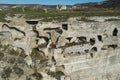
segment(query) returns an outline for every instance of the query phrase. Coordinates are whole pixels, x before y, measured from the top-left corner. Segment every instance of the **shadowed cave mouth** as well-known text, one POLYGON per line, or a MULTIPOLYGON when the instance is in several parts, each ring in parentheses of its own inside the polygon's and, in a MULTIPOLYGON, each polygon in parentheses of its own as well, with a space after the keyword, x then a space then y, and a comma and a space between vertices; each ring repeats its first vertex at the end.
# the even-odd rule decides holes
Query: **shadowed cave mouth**
POLYGON ((102 35, 98 35, 98 40, 100 41, 104 41, 102 39, 102 35))
POLYGON ((97 52, 97 47, 94 47, 90 50, 93 51, 97 52))
POLYGON ((70 42, 73 37, 67 37, 66 39, 70 42))
POLYGON ((118 30, 117 28, 114 28, 113 33, 112 35, 115 36, 117 36, 118 30))
POLYGON ((38 21, 36 20, 29 20, 25 22, 32 25, 34 25, 38 24, 38 21))
POLYGON ((68 30, 68 24, 62 24, 62 29, 67 30, 68 30))
POLYGON ((115 49, 119 46, 116 44, 111 44, 113 45, 108 45, 108 48, 112 48, 115 49))
POLYGON ((59 27, 55 27, 57 28, 46 28, 42 29, 45 31, 46 30, 57 30, 61 28, 59 27))
POLYGON ((90 38, 90 45, 94 45, 95 43, 95 38, 90 38))

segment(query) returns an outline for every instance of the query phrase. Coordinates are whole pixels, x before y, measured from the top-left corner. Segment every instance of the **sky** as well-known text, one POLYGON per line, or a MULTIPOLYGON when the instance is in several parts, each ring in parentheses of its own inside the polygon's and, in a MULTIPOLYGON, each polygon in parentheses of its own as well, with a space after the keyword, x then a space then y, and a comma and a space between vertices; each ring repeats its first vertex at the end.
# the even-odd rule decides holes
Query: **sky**
POLYGON ((56 4, 68 4, 72 5, 73 4, 80 3, 93 2, 99 2, 104 0, 0 0, 0 3, 15 4, 47 4, 51 5, 56 4))

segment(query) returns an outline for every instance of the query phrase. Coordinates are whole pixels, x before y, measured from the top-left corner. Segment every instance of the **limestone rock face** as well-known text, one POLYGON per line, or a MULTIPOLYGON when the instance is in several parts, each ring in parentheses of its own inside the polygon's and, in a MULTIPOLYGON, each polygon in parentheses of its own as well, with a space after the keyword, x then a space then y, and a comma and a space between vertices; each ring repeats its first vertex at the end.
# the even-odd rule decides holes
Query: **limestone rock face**
POLYGON ((28 66, 32 66, 33 64, 32 60, 30 56, 27 56, 25 59, 26 62, 28 66))
POLYGON ((38 44, 39 45, 46 44, 46 41, 43 39, 39 39, 38 44))
POLYGON ((114 19, 112 18, 119 19, 119 17, 87 17, 87 22, 80 20, 83 19, 79 17, 75 18, 71 18, 67 20, 69 21, 57 23, 49 22, 39 22, 35 24, 30 24, 26 23, 26 18, 22 17, 18 20, 19 15, 16 15, 18 16, 12 18, 10 17, 5 18, 12 21, 9 23, 0 23, 0 76, 0 80, 18 80, 16 79, 23 80, 119 80, 120 78, 120 69, 119 71, 120 63, 120 21, 110 21, 114 19))

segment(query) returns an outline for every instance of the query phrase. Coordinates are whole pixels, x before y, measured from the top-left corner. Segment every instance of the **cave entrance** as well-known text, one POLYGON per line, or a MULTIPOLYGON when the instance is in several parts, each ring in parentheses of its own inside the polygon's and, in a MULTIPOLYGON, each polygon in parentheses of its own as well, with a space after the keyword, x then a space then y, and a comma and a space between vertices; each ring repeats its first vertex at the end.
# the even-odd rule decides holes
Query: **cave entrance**
POLYGON ((102 36, 100 35, 98 35, 98 40, 101 41, 102 41, 102 36))
POLYGON ((70 42, 73 37, 67 37, 66 39, 70 42))
POLYGON ((110 47, 114 49, 115 49, 119 46, 116 44, 111 44, 113 45, 108 45, 108 48, 110 48, 110 47))
POLYGON ((62 24, 62 29, 67 30, 68 30, 68 24, 62 24))
POLYGON ((95 38, 90 38, 90 45, 94 45, 95 43, 95 38))
POLYGON ((90 50, 93 51, 97 52, 97 47, 94 47, 90 50))
POLYGON ((112 33, 113 36, 117 36, 118 31, 116 27, 113 31, 113 35, 112 33))

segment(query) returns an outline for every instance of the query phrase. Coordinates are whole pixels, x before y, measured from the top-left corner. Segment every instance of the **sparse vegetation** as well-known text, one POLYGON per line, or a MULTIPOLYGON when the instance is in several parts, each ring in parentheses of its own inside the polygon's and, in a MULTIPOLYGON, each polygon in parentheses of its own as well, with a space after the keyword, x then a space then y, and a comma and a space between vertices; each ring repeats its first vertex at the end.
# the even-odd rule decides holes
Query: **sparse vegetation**
POLYGON ((40 60, 40 64, 44 67, 48 64, 48 59, 45 58, 40 60))
POLYGON ((7 80, 8 77, 9 79, 11 72, 12 74, 12 69, 8 67, 9 68, 6 68, 4 69, 2 74, 1 77, 5 79, 6 80, 7 80))
POLYGON ((65 74, 61 71, 55 71, 57 72, 48 71, 48 73, 46 73, 52 77, 54 77, 58 80, 61 80, 61 76, 63 76, 65 74))
POLYGON ((82 18, 77 20, 80 21, 90 22, 95 22, 95 20, 90 20, 85 17, 80 17, 82 18))
POLYGON ((31 75, 32 76, 36 78, 36 80, 42 80, 43 76, 42 77, 41 73, 36 72, 31 75))
POLYGON ((116 19, 112 18, 114 19, 108 19, 104 21, 120 21, 120 19, 116 19))
POLYGON ((3 48, 4 46, 4 51, 6 51, 8 49, 10 45, 4 45, 3 48))
POLYGON ((120 10, 102 9, 104 8, 95 8, 79 9, 74 9, 63 11, 59 11, 51 9, 48 9, 48 11, 46 14, 43 9, 39 8, 41 9, 32 9, 31 7, 29 8, 25 8, 25 9, 24 13, 21 8, 12 9, 10 10, 6 10, 0 11, 0 21, 4 22, 8 22, 3 18, 7 17, 5 16, 8 15, 12 17, 16 15, 14 14, 18 14, 25 15, 25 18, 30 19, 35 19, 33 18, 37 19, 35 18, 39 19, 37 18, 41 19, 41 21, 48 22, 55 21, 62 22, 66 21, 69 17, 71 17, 86 16, 84 17, 89 16, 120 16, 120 10))
POLYGON ((4 53, 0 52, 0 60, 4 57, 4 53))
POLYGON ((8 54, 16 56, 20 55, 19 54, 19 52, 14 50, 15 49, 10 49, 9 51, 8 49, 8 54))
POLYGON ((32 51, 31 55, 29 55, 33 58, 31 59, 39 60, 43 58, 42 54, 40 54, 40 52, 37 48, 33 48, 32 51))

